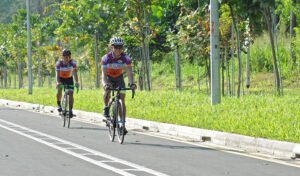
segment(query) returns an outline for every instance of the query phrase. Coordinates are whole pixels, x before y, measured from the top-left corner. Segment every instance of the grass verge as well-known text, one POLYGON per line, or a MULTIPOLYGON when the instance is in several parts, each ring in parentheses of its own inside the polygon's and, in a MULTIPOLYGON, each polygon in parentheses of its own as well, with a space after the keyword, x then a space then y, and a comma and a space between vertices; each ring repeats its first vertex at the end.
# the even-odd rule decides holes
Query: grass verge
MULTIPOLYGON (((238 99, 230 97, 222 97, 221 104, 213 106, 210 103, 210 97, 199 93, 186 91, 182 92, 166 91, 137 91, 134 99, 130 98, 130 94, 128 91, 126 100, 127 108, 127 114, 129 117, 193 127, 214 130, 270 139, 300 143, 300 112, 298 107, 300 97, 296 95, 286 95, 283 97, 277 97, 269 95, 250 95, 244 96, 238 99)), ((55 89, 41 88, 33 88, 33 95, 28 95, 27 89, 0 89, 0 98, 54 106, 56 106, 55 93, 55 89)), ((102 112, 103 103, 102 100, 102 90, 83 90, 76 94, 75 92, 75 109, 93 112, 102 112)))

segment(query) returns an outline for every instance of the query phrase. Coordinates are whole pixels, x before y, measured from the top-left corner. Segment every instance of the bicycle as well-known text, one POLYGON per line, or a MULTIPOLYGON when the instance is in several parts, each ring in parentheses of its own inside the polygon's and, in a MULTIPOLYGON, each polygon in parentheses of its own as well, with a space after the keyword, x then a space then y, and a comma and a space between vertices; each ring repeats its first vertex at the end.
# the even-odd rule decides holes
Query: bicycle
POLYGON ((63 126, 64 128, 67 124, 68 129, 70 126, 70 119, 76 115, 73 114, 71 118, 69 113, 70 111, 70 92, 72 91, 71 87, 72 88, 76 87, 77 91, 78 94, 78 87, 77 87, 73 85, 69 85, 65 84, 66 85, 61 85, 58 87, 63 88, 64 88, 64 93, 63 98, 61 102, 62 111, 59 113, 63 119, 63 126))
POLYGON ((132 92, 132 98, 134 98, 135 91, 133 89, 129 88, 121 88, 117 87, 119 88, 110 88, 108 89, 112 91, 112 96, 109 101, 108 106, 110 110, 112 106, 112 110, 110 113, 110 119, 105 119, 106 125, 108 127, 109 137, 111 142, 113 142, 115 138, 117 131, 117 135, 119 143, 121 144, 124 142, 125 132, 125 113, 123 105, 120 98, 120 92, 123 91, 131 90, 132 92))

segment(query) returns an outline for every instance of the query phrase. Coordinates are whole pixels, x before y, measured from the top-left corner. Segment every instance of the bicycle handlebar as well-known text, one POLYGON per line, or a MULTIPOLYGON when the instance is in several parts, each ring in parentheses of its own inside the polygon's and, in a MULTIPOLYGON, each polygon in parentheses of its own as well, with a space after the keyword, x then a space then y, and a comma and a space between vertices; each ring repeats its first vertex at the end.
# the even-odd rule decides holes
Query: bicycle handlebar
POLYGON ((125 90, 126 91, 127 90, 131 90, 132 92, 132 98, 134 98, 135 92, 135 90, 130 88, 109 88, 109 90, 120 92, 120 91, 125 90))

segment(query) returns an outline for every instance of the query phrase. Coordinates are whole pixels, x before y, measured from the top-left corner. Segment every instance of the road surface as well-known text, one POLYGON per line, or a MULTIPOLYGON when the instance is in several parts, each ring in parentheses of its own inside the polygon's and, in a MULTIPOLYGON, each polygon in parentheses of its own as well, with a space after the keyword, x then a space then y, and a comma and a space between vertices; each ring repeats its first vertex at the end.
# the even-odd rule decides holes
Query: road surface
POLYGON ((124 144, 121 145, 117 142, 109 142, 108 133, 106 127, 72 120, 70 129, 62 127, 62 120, 58 117, 17 109, 13 109, 5 107, 0 107, 0 176, 51 176, 55 175, 88 176, 115 176, 120 175, 129 176, 133 175, 142 176, 150 176, 154 175, 161 176, 228 176, 300 176, 300 165, 295 164, 291 161, 277 161, 252 157, 242 153, 228 150, 221 150, 196 144, 171 140, 153 136, 143 132, 135 131, 130 131, 126 137, 124 144))

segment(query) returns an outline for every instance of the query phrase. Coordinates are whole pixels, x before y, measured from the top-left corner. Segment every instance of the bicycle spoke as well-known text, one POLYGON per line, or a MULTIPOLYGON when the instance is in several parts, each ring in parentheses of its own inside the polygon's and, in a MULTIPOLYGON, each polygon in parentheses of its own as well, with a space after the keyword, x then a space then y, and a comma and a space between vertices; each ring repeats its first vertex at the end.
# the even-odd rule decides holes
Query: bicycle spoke
POLYGON ((125 132, 125 128, 124 113, 123 105, 119 102, 118 101, 117 116, 117 134, 119 143, 122 144, 124 142, 125 132))

